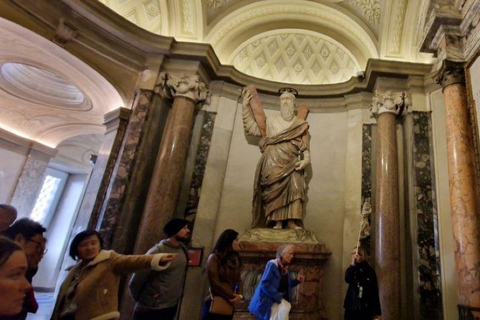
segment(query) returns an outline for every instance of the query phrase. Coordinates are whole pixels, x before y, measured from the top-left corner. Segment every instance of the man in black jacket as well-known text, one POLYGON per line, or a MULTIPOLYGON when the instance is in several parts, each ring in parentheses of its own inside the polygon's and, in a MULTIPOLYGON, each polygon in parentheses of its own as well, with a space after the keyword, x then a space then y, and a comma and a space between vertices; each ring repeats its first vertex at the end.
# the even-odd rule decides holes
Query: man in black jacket
POLYGON ((133 316, 133 320, 148 320, 152 319, 175 320, 179 302, 182 294, 188 260, 187 249, 183 243, 188 240, 190 233, 190 226, 189 221, 182 219, 171 219, 166 224, 163 230, 167 238, 161 241, 150 249, 146 254, 163 253, 175 254, 176 256, 167 269, 158 272, 154 271, 139 271, 134 274, 129 284, 130 293, 136 302, 133 316))
POLYGON ((344 303, 345 313, 344 320, 365 320, 380 319, 381 314, 381 310, 379 298, 379 293, 377 279, 374 269, 370 266, 366 260, 366 253, 363 247, 357 247, 352 253, 352 260, 351 264, 345 273, 345 280, 349 285, 344 303))

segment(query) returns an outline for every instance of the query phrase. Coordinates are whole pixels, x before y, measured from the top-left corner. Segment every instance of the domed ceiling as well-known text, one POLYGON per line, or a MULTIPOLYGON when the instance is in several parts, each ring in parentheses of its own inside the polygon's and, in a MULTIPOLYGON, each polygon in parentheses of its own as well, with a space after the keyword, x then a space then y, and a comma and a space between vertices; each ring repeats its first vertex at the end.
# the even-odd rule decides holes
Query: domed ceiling
POLYGON ((423 10, 423 0, 273 0, 263 1, 241 0, 184 0, 178 1, 146 0, 98 0, 108 7, 138 26, 157 34, 174 37, 179 41, 210 43, 223 64, 232 65, 241 72, 256 77, 268 80, 293 84, 333 84, 347 81, 358 72, 365 69, 368 59, 373 58, 430 63, 432 59, 430 55, 419 54, 415 39, 423 10))
POLYGON ((23 138, 54 148, 64 140, 83 134, 102 134, 106 131, 103 123, 105 114, 124 105, 123 99, 110 83, 98 73, 86 64, 50 41, 35 34, 7 20, 0 19, 0 128, 23 138))

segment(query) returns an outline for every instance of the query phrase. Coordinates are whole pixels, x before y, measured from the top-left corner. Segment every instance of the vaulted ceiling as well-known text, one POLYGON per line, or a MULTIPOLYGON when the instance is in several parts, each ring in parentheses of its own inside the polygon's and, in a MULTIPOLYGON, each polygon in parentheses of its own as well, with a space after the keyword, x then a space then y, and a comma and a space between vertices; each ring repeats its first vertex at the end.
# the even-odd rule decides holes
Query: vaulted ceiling
POLYGON ((238 70, 255 77, 279 82, 303 84, 327 84, 345 82, 359 71, 364 70, 368 59, 374 58, 431 63, 431 56, 419 53, 417 37, 426 1, 414 0, 267 0, 262 1, 242 0, 183 0, 179 1, 149 0, 99 0, 105 5, 138 26, 153 33, 174 37, 179 41, 203 42, 211 44, 222 63, 235 66, 238 70))
MULTIPOLYGON (((277 82, 306 85, 313 84, 320 85, 346 82, 365 68, 370 58, 425 63, 431 63, 432 55, 419 53, 421 34, 426 15, 430 9, 428 0, 151 0, 88 0, 89 6, 93 3, 112 18, 123 21, 128 25, 127 20, 151 33, 172 37, 178 41, 210 44, 222 65, 232 65, 241 72, 254 77, 277 82)), ((115 79, 107 79, 91 67, 53 42, 0 17, 0 128, 26 138, 54 148, 67 139, 84 134, 100 134, 104 132, 103 115, 121 106, 128 106, 132 99, 112 84, 115 79)), ((30 2, 31 10, 41 9, 41 2, 30 2)), ((65 5, 75 7, 81 0, 64 1, 65 5)), ((149 37, 147 32, 145 39, 163 40, 159 37, 149 37)), ((22 0, 13 3, 28 3, 22 0)))

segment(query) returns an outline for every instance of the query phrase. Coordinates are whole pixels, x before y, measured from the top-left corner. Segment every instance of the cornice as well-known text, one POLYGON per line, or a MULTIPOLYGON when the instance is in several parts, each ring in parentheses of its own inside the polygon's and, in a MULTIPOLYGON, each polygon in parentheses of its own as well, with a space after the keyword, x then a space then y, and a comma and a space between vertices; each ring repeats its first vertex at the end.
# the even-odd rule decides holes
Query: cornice
MULTIPOLYGON (((53 39, 56 27, 62 17, 77 29, 78 34, 72 41, 76 44, 89 48, 96 54, 105 56, 112 60, 139 71, 143 70, 146 58, 152 55, 165 55, 166 59, 187 60, 194 60, 201 63, 206 73, 212 81, 217 80, 242 86, 254 84, 261 93, 274 94, 286 84, 256 78, 243 74, 230 65, 222 65, 211 45, 202 43, 177 42, 173 38, 152 34, 138 27, 112 11, 96 0, 79 0, 45 1, 13 0, 8 2, 0 1, 0 15, 40 34, 48 39, 53 39), (12 6, 23 11, 20 18, 18 14, 11 13, 12 6), (40 23, 49 31, 35 29, 40 23), (1 10, 5 5, 9 10, 5 11, 1 10), (36 20, 35 24, 31 23, 32 17, 36 20)), ((372 93, 377 77, 401 78, 406 79, 411 75, 424 75, 431 71, 433 65, 427 64, 370 59, 368 63, 363 77, 353 77, 348 81, 343 83, 327 85, 294 85, 299 93, 299 97, 308 99, 319 98, 338 98, 348 94, 352 94, 367 91, 372 93)), ((69 46, 68 42, 64 48, 74 54, 78 46, 69 46)), ((83 55, 82 59, 87 63, 93 63, 83 55)), ((107 79, 112 77, 111 73, 107 79)))
POLYGON ((430 13, 426 20, 423 32, 424 36, 421 42, 421 52, 437 54, 438 42, 434 40, 439 38, 438 32, 443 32, 452 28, 453 27, 457 27, 461 25, 463 17, 461 11, 455 8, 448 7, 446 8, 434 8, 430 13), (450 26, 450 28, 440 28, 443 26, 450 26))

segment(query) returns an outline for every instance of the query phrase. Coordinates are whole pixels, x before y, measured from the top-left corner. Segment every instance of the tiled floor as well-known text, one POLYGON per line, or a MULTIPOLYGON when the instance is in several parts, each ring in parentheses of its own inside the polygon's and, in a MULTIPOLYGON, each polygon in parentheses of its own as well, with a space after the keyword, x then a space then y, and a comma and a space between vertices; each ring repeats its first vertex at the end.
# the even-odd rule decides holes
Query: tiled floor
POLYGON ((39 308, 36 314, 30 314, 27 316, 27 320, 46 320, 50 319, 51 314, 53 310, 55 301, 54 294, 54 293, 35 292, 35 296, 39 305, 39 308))

